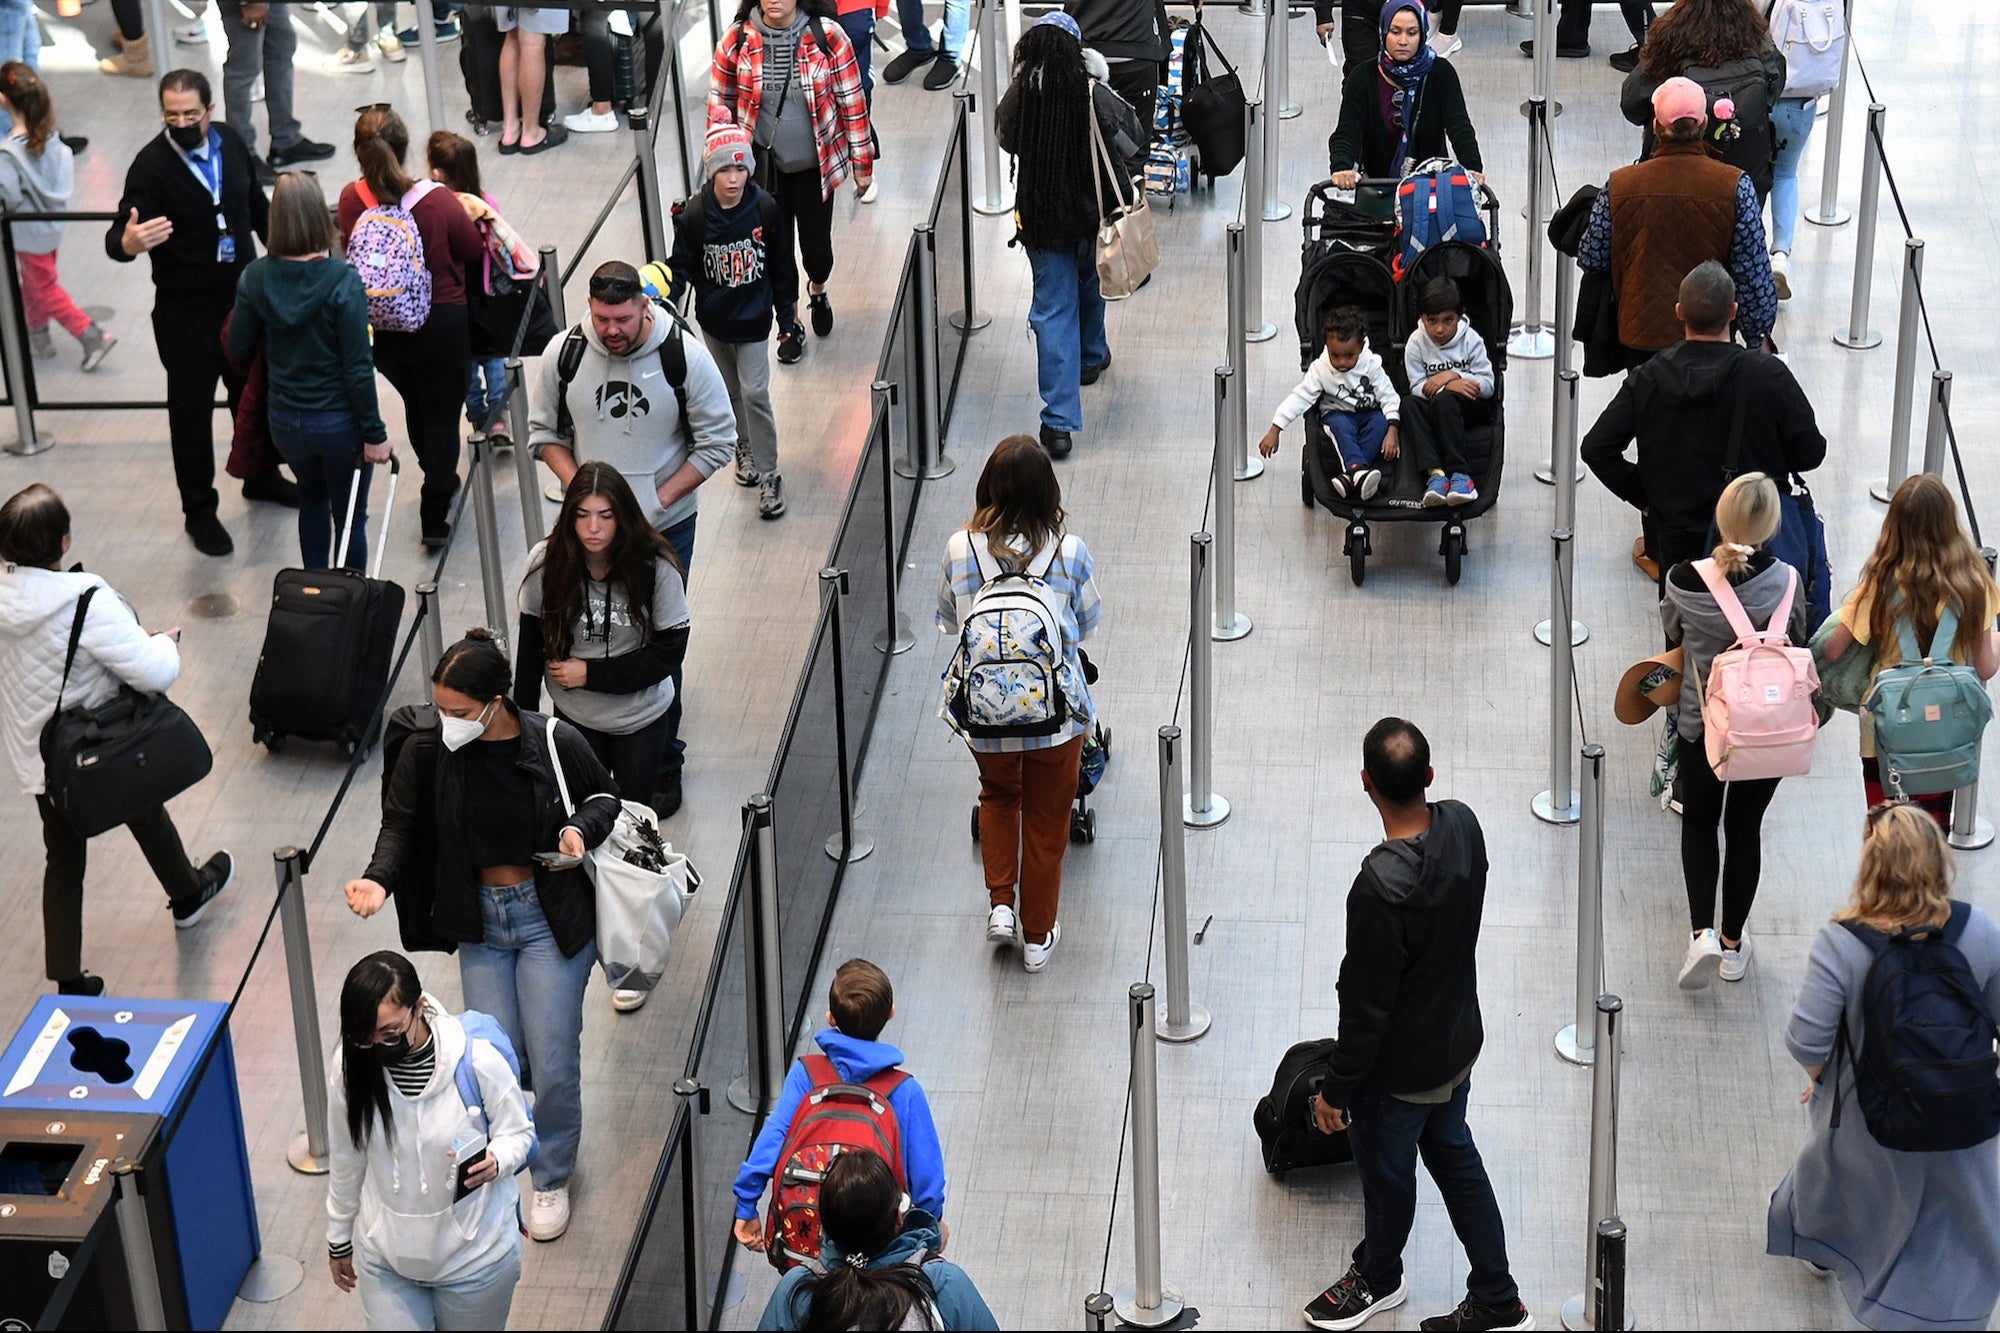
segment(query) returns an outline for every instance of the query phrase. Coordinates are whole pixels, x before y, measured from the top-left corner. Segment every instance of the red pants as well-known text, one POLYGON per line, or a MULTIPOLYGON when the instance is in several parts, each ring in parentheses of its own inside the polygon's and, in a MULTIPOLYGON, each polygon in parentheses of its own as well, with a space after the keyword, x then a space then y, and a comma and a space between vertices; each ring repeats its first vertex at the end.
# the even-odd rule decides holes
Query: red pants
POLYGON ((54 251, 44 254, 19 253, 17 257, 21 276, 22 296, 27 326, 32 330, 44 330, 53 319, 74 337, 80 338, 93 322, 73 301, 60 282, 57 269, 57 255, 54 251))
MULTIPOLYGON (((1952 829, 1954 792, 1945 792, 1911 797, 1912 801, 1927 813, 1949 834, 1952 829)), ((1870 809, 1888 799, 1888 793, 1881 780, 1878 760, 1864 757, 1861 761, 1863 774, 1865 798, 1870 809)))
POLYGON ((979 813, 980 845, 990 901, 993 905, 1015 905, 1015 885, 1019 885, 1018 919, 1024 937, 1039 942, 1051 932, 1057 919, 1064 856, 1069 842, 1070 810, 1077 791, 1083 736, 1058 746, 1034 751, 975 754, 981 778, 979 813))

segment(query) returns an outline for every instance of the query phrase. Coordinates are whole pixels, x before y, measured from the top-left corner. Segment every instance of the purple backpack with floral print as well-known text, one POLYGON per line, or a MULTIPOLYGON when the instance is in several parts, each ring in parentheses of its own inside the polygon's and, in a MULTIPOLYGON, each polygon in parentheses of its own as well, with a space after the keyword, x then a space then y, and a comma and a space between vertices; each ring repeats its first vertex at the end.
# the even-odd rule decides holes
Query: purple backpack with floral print
POLYGON ((360 196, 368 206, 353 226, 347 241, 347 260, 361 276, 366 293, 369 321, 376 331, 415 332, 428 320, 432 297, 432 277, 426 265, 422 237, 412 210, 417 202, 438 186, 433 182, 418 182, 393 204, 376 201, 364 182, 358 185, 360 196))

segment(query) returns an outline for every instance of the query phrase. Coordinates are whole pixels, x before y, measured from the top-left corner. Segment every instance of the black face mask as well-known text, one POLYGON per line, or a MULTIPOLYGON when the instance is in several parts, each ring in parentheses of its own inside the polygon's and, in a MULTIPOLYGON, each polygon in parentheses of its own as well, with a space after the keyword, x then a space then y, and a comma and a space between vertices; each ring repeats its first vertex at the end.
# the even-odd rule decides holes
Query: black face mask
POLYGON ((384 1066, 399 1064, 410 1055, 410 1046, 407 1034, 400 1034, 389 1042, 379 1042, 359 1049, 366 1058, 384 1066))
POLYGON ((184 150, 191 151, 201 146, 207 139, 207 128, 199 123, 188 125, 168 125, 165 130, 173 142, 184 150))

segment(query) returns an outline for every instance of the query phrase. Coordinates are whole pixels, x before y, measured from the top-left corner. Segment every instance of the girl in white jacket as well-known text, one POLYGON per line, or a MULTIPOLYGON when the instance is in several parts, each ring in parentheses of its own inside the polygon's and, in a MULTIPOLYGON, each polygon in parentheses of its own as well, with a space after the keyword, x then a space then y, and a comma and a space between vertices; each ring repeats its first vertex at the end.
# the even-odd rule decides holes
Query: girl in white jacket
MULTIPOLYGON (((122 685, 150 693, 171 687, 179 672, 178 628, 148 635, 132 610, 99 576, 58 568, 71 547, 70 514, 57 493, 37 483, 13 495, 0 509, 0 686, 0 743, 23 791, 36 798, 48 857, 44 878, 45 972, 64 994, 103 995, 106 982, 82 969, 82 912, 87 842, 48 802, 39 740, 58 705, 94 707, 114 699, 122 685), (66 684, 63 667, 79 601, 94 588, 66 684)), ((162 805, 126 825, 168 896, 177 929, 192 927, 233 877, 233 859, 220 850, 198 868, 190 863, 172 820, 162 805)))
POLYGON ((341 992, 341 1049, 330 1064, 328 1114, 333 1127, 327 1233, 331 1276, 342 1292, 359 1288, 368 1326, 374 1329, 499 1329, 505 1326, 522 1264, 516 1180, 535 1144, 535 1130, 509 1060, 483 1037, 469 1036, 464 1025, 421 987, 411 962, 400 954, 383 950, 353 966, 341 992))
POLYGON ((1357 307, 1341 306, 1328 311, 1322 324, 1326 350, 1313 361, 1302 380, 1279 406, 1260 444, 1260 453, 1267 458, 1276 453, 1282 431, 1317 405, 1324 435, 1318 443, 1334 495, 1371 501, 1383 481, 1377 459, 1395 461, 1399 456, 1400 397, 1378 354, 1367 347, 1367 319, 1357 307))

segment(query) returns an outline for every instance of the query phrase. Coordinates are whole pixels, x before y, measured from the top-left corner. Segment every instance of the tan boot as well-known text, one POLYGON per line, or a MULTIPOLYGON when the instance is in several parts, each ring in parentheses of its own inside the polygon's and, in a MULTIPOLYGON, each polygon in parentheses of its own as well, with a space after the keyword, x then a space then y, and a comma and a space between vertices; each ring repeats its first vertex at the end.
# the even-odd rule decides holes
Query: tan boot
POLYGON ((112 76, 140 78, 152 78, 154 71, 149 52, 149 36, 143 35, 124 45, 117 56, 100 60, 98 67, 102 73, 112 76))

